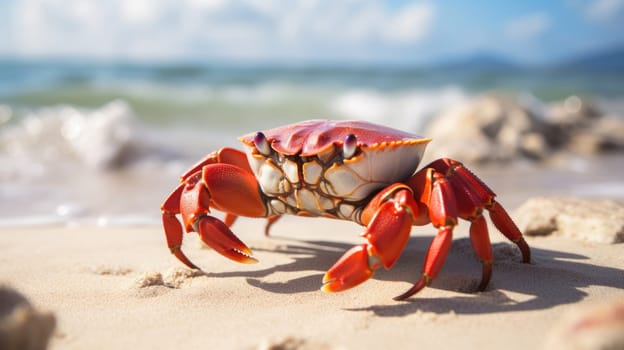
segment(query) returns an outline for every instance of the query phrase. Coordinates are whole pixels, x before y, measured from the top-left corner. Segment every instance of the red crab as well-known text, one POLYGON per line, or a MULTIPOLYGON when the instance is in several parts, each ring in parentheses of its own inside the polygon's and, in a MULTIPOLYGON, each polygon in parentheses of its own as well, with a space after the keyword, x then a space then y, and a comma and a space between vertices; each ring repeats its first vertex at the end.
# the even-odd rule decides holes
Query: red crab
POLYGON ((479 289, 484 290, 490 280, 493 260, 487 225, 482 212, 487 209, 494 224, 505 236, 519 247, 524 263, 530 262, 530 250, 521 233, 489 188, 458 161, 442 158, 416 171, 429 139, 386 127, 359 121, 312 120, 245 135, 239 139, 247 148, 247 154, 235 149, 223 148, 210 154, 181 176, 181 182, 162 204, 162 219, 168 245, 172 253, 189 268, 197 268, 181 250, 183 231, 199 233, 202 241, 224 256, 238 262, 251 263, 257 262, 250 249, 233 234, 229 227, 238 216, 268 218, 265 234, 282 214, 333 218, 353 221, 366 227, 362 235, 367 242, 349 249, 324 275, 322 290, 329 292, 342 291, 364 282, 380 267, 390 269, 398 259, 408 240, 412 225, 432 224, 438 232, 428 249, 421 278, 408 290, 394 299, 401 300, 409 297, 431 283, 441 268, 451 245, 453 229, 460 218, 470 221, 470 238, 474 249, 482 264, 482 276, 479 289), (224 222, 210 215, 212 208, 226 213, 224 222), (181 215, 182 223, 175 217, 181 215))

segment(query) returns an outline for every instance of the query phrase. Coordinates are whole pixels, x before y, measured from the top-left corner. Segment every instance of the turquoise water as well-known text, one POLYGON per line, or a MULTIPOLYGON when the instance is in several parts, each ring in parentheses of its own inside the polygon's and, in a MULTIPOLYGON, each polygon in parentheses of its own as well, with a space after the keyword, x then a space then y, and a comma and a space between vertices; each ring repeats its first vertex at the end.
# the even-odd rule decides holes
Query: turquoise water
MULTIPOLYGON (((280 122, 313 117, 337 118, 348 114, 336 106, 343 98, 364 92, 383 103, 393 103, 396 99, 413 97, 417 99, 430 93, 437 95, 453 92, 467 97, 486 92, 494 91, 512 94, 529 94, 544 102, 562 99, 573 94, 598 99, 620 99, 624 97, 624 71, 578 71, 566 69, 535 68, 487 69, 383 67, 307 67, 178 65, 102 64, 84 64, 52 62, 0 62, 0 102, 7 104, 19 115, 25 110, 45 106, 67 104, 78 107, 95 108, 116 99, 126 101, 141 120, 151 124, 199 123, 209 121, 218 125, 236 125, 260 118, 280 122)), ((416 114, 415 118, 427 117, 416 114)))

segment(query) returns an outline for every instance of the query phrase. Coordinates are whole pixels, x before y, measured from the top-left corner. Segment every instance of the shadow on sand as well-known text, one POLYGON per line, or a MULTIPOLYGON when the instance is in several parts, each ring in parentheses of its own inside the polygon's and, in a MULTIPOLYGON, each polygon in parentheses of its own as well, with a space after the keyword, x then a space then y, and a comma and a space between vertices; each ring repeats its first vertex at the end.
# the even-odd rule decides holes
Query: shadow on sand
MULTIPOLYGON (((448 313, 467 314, 538 310, 582 300, 587 294, 581 289, 596 285, 624 289, 624 270, 594 265, 588 262, 589 257, 563 252, 532 247, 532 264, 522 264, 520 253, 513 244, 503 243, 492 244, 495 261, 492 279, 485 292, 475 292, 480 276, 480 265, 474 255, 468 237, 455 240, 441 273, 429 288, 451 291, 461 295, 451 297, 429 298, 421 297, 417 294, 406 301, 349 310, 354 311, 371 311, 381 317, 396 317, 418 312, 448 313), (521 294, 523 300, 513 300, 502 291, 521 294)), ((245 272, 205 273, 209 277, 246 277, 250 285, 274 293, 298 293, 315 291, 320 288, 323 274, 352 245, 325 241, 307 241, 287 240, 280 236, 280 240, 288 242, 272 252, 288 254, 294 261, 264 269, 245 272), (312 271, 309 275, 280 283, 264 282, 261 279, 276 272, 312 271)), ((422 264, 431 237, 411 237, 401 258, 390 271, 378 270, 373 279, 390 282, 396 281, 412 283, 419 278, 422 264)), ((263 249, 251 248, 258 251, 263 249)))

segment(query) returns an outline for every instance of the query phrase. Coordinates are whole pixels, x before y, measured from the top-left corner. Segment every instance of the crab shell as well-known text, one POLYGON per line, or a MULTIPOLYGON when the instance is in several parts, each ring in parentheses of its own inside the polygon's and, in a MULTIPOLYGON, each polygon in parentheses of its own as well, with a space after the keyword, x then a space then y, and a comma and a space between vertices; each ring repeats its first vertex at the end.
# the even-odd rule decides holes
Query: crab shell
POLYGON ((260 148, 256 145, 258 132, 240 137, 240 141, 246 145, 248 161, 273 214, 323 215, 355 220, 354 212, 362 208, 368 198, 379 190, 393 183, 405 181, 415 172, 430 139, 390 128, 359 121, 310 120, 308 121, 272 129, 262 132, 266 141, 260 148), (353 148, 353 136, 355 136, 355 148, 353 148), (345 142, 350 143, 349 147, 345 147, 345 142))

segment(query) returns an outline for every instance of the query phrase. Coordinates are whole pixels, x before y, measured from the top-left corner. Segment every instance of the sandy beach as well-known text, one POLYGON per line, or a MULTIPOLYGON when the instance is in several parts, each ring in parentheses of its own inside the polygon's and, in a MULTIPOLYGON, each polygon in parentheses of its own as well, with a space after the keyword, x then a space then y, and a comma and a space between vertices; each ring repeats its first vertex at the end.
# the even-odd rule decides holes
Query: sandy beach
MULTIPOLYGON (((105 1, 7 0, 0 2, 0 350, 218 349, 247 350, 427 349, 444 350, 624 350, 624 29, 624 0, 527 1, 513 6, 503 2, 394 1, 105 1), (426 166, 441 157, 460 161, 497 194, 496 199, 517 223, 531 249, 531 263, 522 263, 523 255, 486 217, 493 250, 492 275, 486 289, 478 291, 484 268, 471 243, 469 222, 457 225, 448 257, 432 284, 404 301, 392 300, 410 290, 420 280, 430 244, 438 232, 432 225, 413 227, 410 236, 399 233, 400 242, 372 235, 373 245, 350 256, 373 268, 396 261, 391 270, 378 269, 369 281, 341 293, 323 293, 323 276, 351 247, 365 244, 364 228, 352 222, 284 215, 265 237, 265 219, 238 218, 231 229, 253 252, 258 264, 239 264, 202 245, 197 233, 184 235, 183 251, 200 269, 190 270, 170 253, 162 225, 162 205, 167 215, 178 212, 178 201, 186 218, 205 213, 222 218, 216 207, 251 216, 292 213, 333 216, 401 230, 406 216, 372 216, 365 205, 392 198, 397 212, 422 213, 396 182, 407 183, 417 202, 453 212, 451 196, 437 180, 448 177, 462 216, 474 218, 473 238, 486 265, 491 262, 483 243, 479 204, 470 208, 468 197, 498 211, 480 184, 451 177, 468 174, 454 167, 426 166), (196 164, 211 153, 230 166, 206 166, 202 184, 194 184, 196 164), (246 150, 249 166, 239 157, 223 148, 246 150), (397 261, 392 254, 407 240, 406 247, 397 261), (421 170, 433 181, 409 177, 421 170), (183 173, 188 191, 178 191, 183 173), (251 168, 259 185, 243 170, 251 168)), ((454 221, 431 209, 432 220, 445 226, 454 221)), ((517 233, 500 213, 497 221, 515 240, 517 233)), ((428 271, 437 271, 439 262, 428 259, 428 271)), ((448 239, 431 250, 446 252, 448 239)), ((190 225, 208 228, 210 218, 190 225)))
MULTIPOLYGON (((506 349, 546 348, 547 339, 558 336, 553 331, 570 312, 589 305, 624 299, 624 261, 621 244, 600 244, 560 237, 527 237, 533 256, 531 265, 520 263, 520 252, 491 226, 495 261, 493 278, 486 292, 475 292, 480 275, 480 266, 472 251, 465 223, 457 228, 453 247, 438 279, 428 288, 404 302, 393 301, 392 297, 404 292, 419 275, 426 250, 435 231, 430 227, 415 227, 407 247, 397 265, 390 271, 379 270, 369 282, 343 293, 329 294, 320 291, 322 275, 351 245, 361 243, 361 228, 353 223, 323 219, 288 217, 274 225, 271 238, 262 236, 264 220, 240 219, 232 228, 251 248, 261 263, 253 265, 236 264, 201 246, 196 235, 186 235, 185 249, 190 258, 205 270, 205 274, 188 270, 168 252, 160 225, 125 227, 101 227, 96 225, 19 227, 1 227, 0 232, 0 282, 24 295, 37 311, 53 313, 57 324, 50 341, 49 349, 104 349, 127 348, 139 349, 200 348, 237 349, 278 348, 315 349, 421 348, 506 349)), ((516 178, 501 188, 501 201, 513 211, 524 199, 540 191, 537 186, 526 192, 517 190, 518 182, 531 182, 530 177, 516 178)), ((497 184, 494 174, 506 175, 510 170, 484 170, 486 180, 497 184)), ((547 182, 550 175, 540 173, 534 177, 547 182)))

